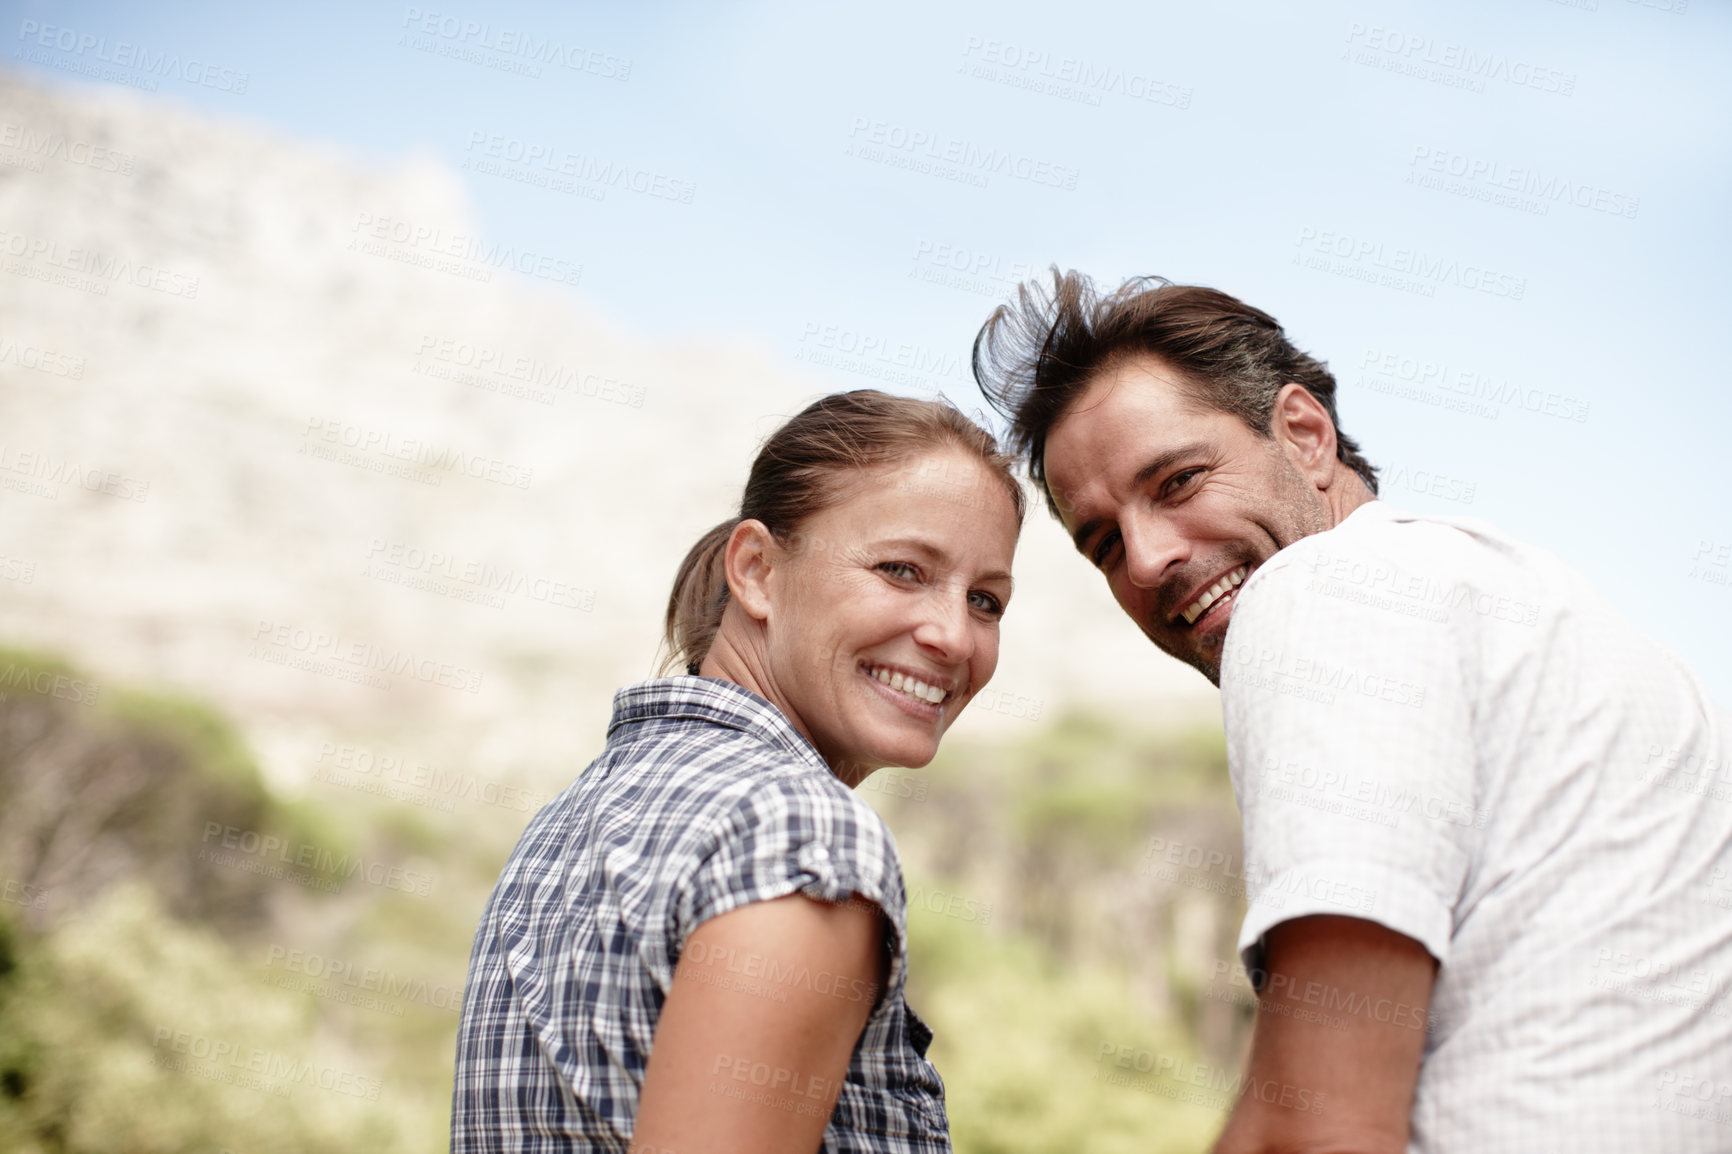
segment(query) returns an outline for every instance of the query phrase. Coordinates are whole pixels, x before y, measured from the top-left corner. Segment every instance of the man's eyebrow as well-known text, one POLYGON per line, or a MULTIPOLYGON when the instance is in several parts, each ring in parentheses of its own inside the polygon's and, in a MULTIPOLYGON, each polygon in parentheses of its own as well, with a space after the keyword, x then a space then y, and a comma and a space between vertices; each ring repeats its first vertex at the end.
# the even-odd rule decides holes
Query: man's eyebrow
MULTIPOLYGON (((1182 459, 1205 451, 1209 446, 1206 441, 1193 441, 1164 451, 1156 455, 1141 467, 1132 479, 1131 488, 1138 489, 1182 459)), ((1082 524, 1073 534, 1073 544, 1077 551, 1086 555, 1085 543, 1107 519, 1096 517, 1082 524)))

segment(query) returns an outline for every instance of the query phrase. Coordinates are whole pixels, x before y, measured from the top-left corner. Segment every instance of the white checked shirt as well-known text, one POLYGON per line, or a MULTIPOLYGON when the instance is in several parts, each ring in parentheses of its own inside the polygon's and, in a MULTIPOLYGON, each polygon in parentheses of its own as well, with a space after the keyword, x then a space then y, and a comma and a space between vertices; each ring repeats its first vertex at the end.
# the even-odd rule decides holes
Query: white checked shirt
MULTIPOLYGON (((1412 1119, 1411 1150, 1428 1154, 1649 1154, 1732 1150, 1732 721, 1672 655, 1634 630, 1572 570, 1476 521, 1413 516, 1372 501, 1334 528, 1284 548, 1245 582, 1231 620, 1220 676, 1230 767, 1244 823, 1249 908, 1239 942, 1248 970, 1259 967, 1263 934, 1280 921, 1320 912, 1364 917, 1417 940, 1441 963, 1412 1119)), ((1330 1014, 1372 1012, 1345 991, 1306 1008, 1330 1014)))
MULTIPOLYGON (((452 1153, 627 1151, 656 1024, 687 938, 701 922, 746 904, 799 892, 833 903, 856 895, 881 907, 894 930, 889 981, 856 1046, 821 1147, 832 1154, 939 1154, 950 1150, 942 1082, 924 1056, 932 1034, 905 1004, 906 902, 895 842, 879 815, 852 793, 774 706, 737 685, 713 679, 678 677, 632 685, 616 694, 606 751, 533 818, 501 874, 476 932, 458 1038, 452 1121, 452 1153)), ((758 1090, 752 1082, 726 1091, 758 1090)))

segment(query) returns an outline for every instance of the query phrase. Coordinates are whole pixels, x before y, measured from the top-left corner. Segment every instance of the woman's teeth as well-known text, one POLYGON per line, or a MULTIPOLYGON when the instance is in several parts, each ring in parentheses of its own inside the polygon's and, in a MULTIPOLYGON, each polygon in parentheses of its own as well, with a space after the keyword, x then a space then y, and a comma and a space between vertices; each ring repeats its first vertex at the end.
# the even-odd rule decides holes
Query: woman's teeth
POLYGON ((1248 574, 1248 565, 1242 565, 1225 575, 1181 612, 1188 625, 1193 623, 1216 601, 1222 598, 1228 592, 1240 585, 1248 574))
POLYGON ((929 704, 938 704, 948 696, 948 691, 899 672, 879 668, 868 670, 868 675, 893 689, 904 693, 929 704))

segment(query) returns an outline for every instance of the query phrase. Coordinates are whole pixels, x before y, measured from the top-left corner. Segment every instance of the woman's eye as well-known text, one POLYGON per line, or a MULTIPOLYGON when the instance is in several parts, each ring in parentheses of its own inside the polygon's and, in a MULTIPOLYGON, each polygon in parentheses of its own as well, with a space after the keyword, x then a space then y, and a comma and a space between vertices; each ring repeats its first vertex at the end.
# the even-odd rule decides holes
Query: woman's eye
POLYGON ((1105 533, 1096 544, 1091 555, 1092 562, 1098 569, 1103 567, 1120 539, 1119 533, 1115 530, 1105 533))
POLYGON ((974 591, 969 594, 969 601, 972 607, 995 617, 1002 616, 1004 610, 1002 602, 993 594, 983 591, 974 591))
POLYGON ((918 576, 918 570, 910 563, 898 561, 880 562, 876 567, 878 570, 898 579, 907 580, 915 580, 918 576))

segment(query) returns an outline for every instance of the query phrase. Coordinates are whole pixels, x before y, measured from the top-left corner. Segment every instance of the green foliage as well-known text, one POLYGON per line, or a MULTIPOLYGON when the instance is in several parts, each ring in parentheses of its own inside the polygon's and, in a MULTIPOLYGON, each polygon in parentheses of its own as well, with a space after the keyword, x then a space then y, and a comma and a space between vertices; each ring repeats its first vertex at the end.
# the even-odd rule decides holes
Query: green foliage
POLYGON ((164 1154, 231 1149, 260 1154, 437 1149, 440 1121, 396 1111, 380 1084, 391 1082, 390 1057, 366 1056, 318 1030, 317 1014, 304 998, 263 985, 216 935, 169 918, 150 889, 119 884, 80 916, 31 946, 0 992, 0 1128, 0 1147, 23 1154, 164 1154))
POLYGON ((910 1001, 935 1030, 930 1056, 945 1078, 954 1145, 960 1154, 1155 1154, 1204 1150, 1224 1121, 1220 1113, 1162 1095, 1183 1090, 1177 1080, 1143 1079, 1146 1089, 1106 1081, 1116 1068, 1104 1048, 1164 1055, 1193 1069, 1197 1056, 1189 1038, 1140 1007, 1137 992, 1123 975, 1102 966, 1062 967, 1026 938, 991 934, 981 927, 915 908, 910 917, 911 972, 919 976, 910 1001))
MULTIPOLYGON (((456 1014, 450 997, 370 1005, 283 966, 285 950, 317 954, 459 990, 477 913, 518 826, 516 814, 453 822, 377 797, 285 802, 271 794, 240 734, 213 710, 180 698, 103 687, 95 706, 32 689, 0 693, 0 861, 27 901, 0 906, 0 1150, 37 1154, 324 1151, 431 1152, 445 1149, 456 1014), (212 854, 239 834, 436 872, 437 892, 427 899, 360 882, 321 890, 317 865, 295 883, 264 853, 212 854)), ((911 1001, 933 1026, 958 1154, 1202 1151, 1221 1124, 1221 1107, 1188 1103, 1177 1079, 1124 1079, 1112 1057, 1126 1051, 1191 1064, 1232 1042, 1197 1029, 1210 1006, 1177 964, 1172 897, 1137 872, 1149 834, 1179 821, 1190 838, 1233 825, 1219 731, 1139 731, 1107 718, 1075 715, 1012 740, 950 749, 921 778, 921 795, 866 793, 886 810, 913 879, 944 898, 910 909, 911 1001)), ((79 672, 50 658, 0 650, 0 662, 77 681, 79 672)))

